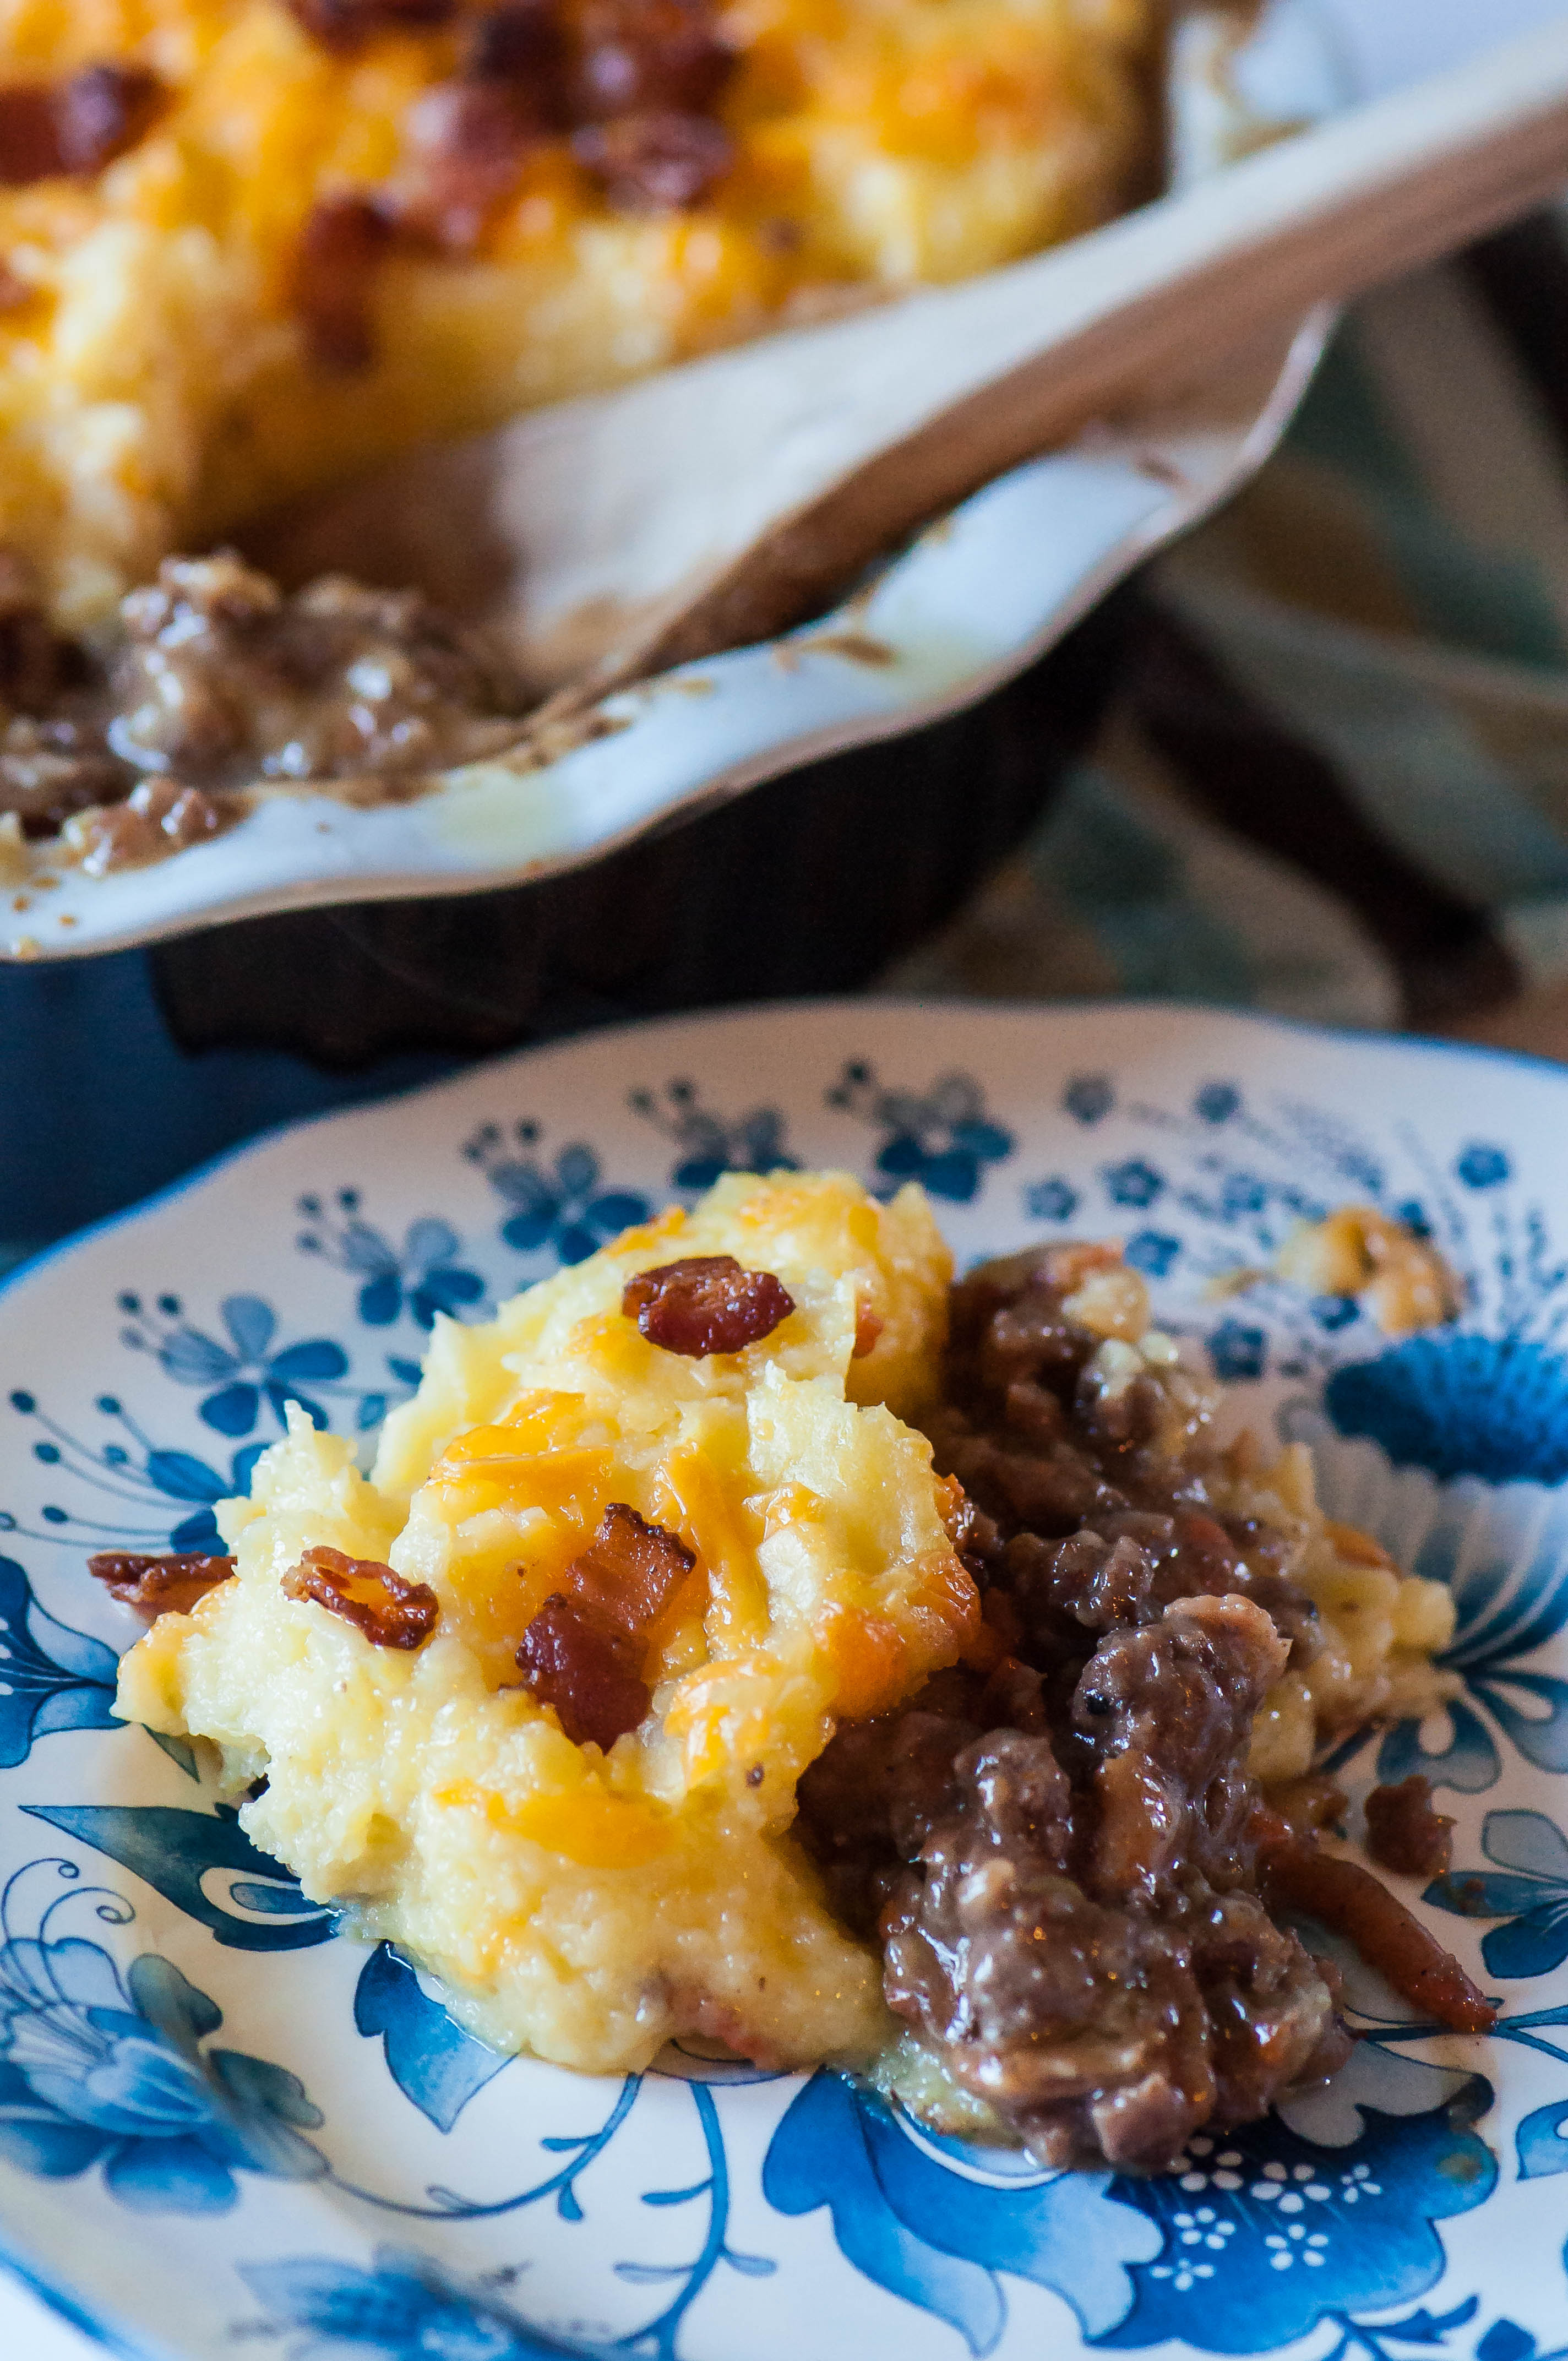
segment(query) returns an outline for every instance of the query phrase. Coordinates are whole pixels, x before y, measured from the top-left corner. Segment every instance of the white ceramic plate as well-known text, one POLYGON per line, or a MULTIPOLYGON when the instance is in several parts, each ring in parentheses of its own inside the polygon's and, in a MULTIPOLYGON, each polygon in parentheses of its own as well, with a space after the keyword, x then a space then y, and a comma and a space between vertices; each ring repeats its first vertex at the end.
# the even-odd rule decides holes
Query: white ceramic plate
MULTIPOLYGON (((529 774, 476 764, 418 802, 359 811, 323 795, 269 799, 224 836, 157 864, 93 879, 69 866, 48 870, 44 887, 0 894, 0 958, 66 957, 154 940, 222 919, 315 906, 493 887, 581 867, 658 825, 829 753, 909 730, 975 702, 1047 649, 1150 554, 1212 511, 1263 463, 1286 429, 1321 351, 1327 320, 1321 318, 1183 415, 1092 440, 1006 475, 921 539, 852 609, 793 635, 681 669, 606 704, 617 731, 529 774)), ((1348 95, 1347 79, 1312 0, 1274 0, 1241 77, 1245 105, 1263 119, 1319 117, 1348 95)), ((1236 117, 1200 94, 1184 114, 1186 169, 1212 165, 1236 117)))
POLYGON ((275 2351, 293 2361, 499 2361, 558 2352, 685 2361, 835 2361, 896 2349, 915 2361, 1116 2353, 1288 2355, 1297 2361, 1563 2361, 1568 2100, 1568 1074, 1455 1049, 1332 1037, 1256 1020, 1143 1006, 1041 1013, 844 1003, 656 1025, 523 1056, 424 1093, 280 1135, 21 1272, 0 1295, 0 2248, 108 2344, 179 2361, 275 2351), (1226 2141, 1194 2139, 1180 2174, 1146 2181, 1065 2174, 933 2138, 839 2077, 778 2078, 683 2057, 623 2085, 493 2057, 460 2035, 394 1955, 348 1943, 201 1787, 185 1750, 110 1722, 115 1653, 137 1628, 84 1574, 90 1549, 202 1546, 214 1498, 244 1482, 291 1396, 366 1436, 408 1387, 435 1311, 464 1318, 726 1168, 791 1160, 925 1182, 961 1260, 1036 1236, 1121 1234, 1188 1350, 1236 1386, 1248 1420, 1315 1443, 1327 1506, 1457 1592, 1463 1698, 1433 1722, 1371 1735, 1339 1772, 1353 1794, 1420 1766, 1456 1820, 1455 1883, 1421 1906, 1503 2011, 1488 2041, 1434 2035, 1363 1969, 1348 1973, 1358 2051, 1331 2090, 1226 2141), (1217 1302, 1213 1276, 1265 1261, 1292 1222, 1352 1200, 1429 1226, 1470 1290, 1458 1324, 1393 1346, 1349 1303, 1271 1287, 1217 1302))

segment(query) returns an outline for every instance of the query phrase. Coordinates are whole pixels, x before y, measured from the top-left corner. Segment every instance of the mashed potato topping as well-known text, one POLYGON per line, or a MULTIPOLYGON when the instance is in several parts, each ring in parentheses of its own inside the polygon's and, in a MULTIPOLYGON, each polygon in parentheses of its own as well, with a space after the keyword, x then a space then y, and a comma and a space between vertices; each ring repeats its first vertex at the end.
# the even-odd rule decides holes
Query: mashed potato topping
POLYGON ((703 2032, 783 2061, 872 2053, 890 2037, 876 1953, 841 1931, 791 1832, 796 1782, 837 1722, 895 1704, 979 1636, 978 1596, 944 1529, 950 1494, 932 1473, 930 1444, 907 1424, 934 1391, 950 1264, 922 1194, 912 1188, 881 1207, 847 1176, 726 1177, 693 1214, 674 1210, 511 1301, 488 1326, 440 1323, 419 1394, 389 1420, 370 1479, 356 1473, 347 1442, 314 1432, 302 1414, 257 1468, 252 1497, 220 1511, 239 1571, 185 1614, 166 1614, 124 1663, 119 1709, 153 1728, 216 1741, 234 1792, 267 1776, 241 1816, 255 1841, 288 1862, 314 1898, 349 1903, 364 1933, 396 1939, 442 1974, 457 2013, 495 2043, 585 2069, 640 2068, 672 2034, 703 2032), (616 1502, 677 1535, 696 1562, 650 1636, 651 1714, 609 1751, 574 1744, 518 1678, 520 1636, 616 1502), (693 1359, 650 1344, 620 1307, 629 1279, 678 1257, 725 1254, 783 1280, 795 1309, 747 1350, 693 1359), (434 1635, 413 1651, 375 1645, 348 1621, 283 1587, 305 1550, 323 1546, 387 1564, 440 1600, 434 1635))
POLYGON ((258 508, 422 440, 482 428, 528 405, 597 390, 862 291, 959 279, 1102 221, 1125 203, 1151 152, 1155 0, 558 0, 565 40, 581 39, 580 73, 545 93, 516 0, 0 0, 0 102, 73 89, 97 99, 96 146, 74 117, 53 170, 38 170, 38 127, 0 104, 0 539, 37 565, 62 625, 90 629, 175 545, 196 546, 258 508), (313 349, 298 305, 303 265, 345 291, 375 263, 361 353, 352 319, 313 349), (131 78, 123 134, 102 121, 105 69, 131 78), (694 59, 682 12, 712 24, 718 71, 694 59), (398 210, 420 233, 379 246, 398 210))
MULTIPOLYGON (((121 1666, 118 1711, 158 1730, 212 1741, 254 1839, 370 1938, 389 1938, 441 1975, 455 2013, 502 2048, 593 2070, 644 2067, 668 2037, 700 2035, 772 2063, 893 2055, 898 2034, 889 2004, 927 2031, 911 2092, 952 2072, 975 2099, 927 1955, 929 1932, 985 1891, 998 1977, 1033 1976, 1007 1880, 951 1884, 988 1814, 986 1844, 1025 1850, 1074 1829, 1043 1873, 1046 1913, 1070 1953, 1069 1918, 1115 2016, 1126 1998, 1116 1942, 1137 1966, 1148 2028, 1164 2023, 1161 1977, 1205 1971, 1188 1873, 1205 1872, 1259 1960, 1261 2024, 1288 1952, 1299 2064, 1319 2055, 1331 2013, 1325 1989, 1245 1895, 1239 1868, 1319 1751, 1346 1729, 1392 1711, 1421 1713, 1445 1693, 1430 1657, 1452 1634, 1453 1606, 1441 1586, 1401 1576, 1369 1539, 1321 1513, 1304 1447, 1270 1465, 1246 1436, 1222 1451, 1211 1432, 1219 1397, 1183 1367, 1112 1246, 1043 1246, 980 1268, 949 1291, 952 1267, 918 1188, 880 1205, 846 1174, 729 1175, 690 1213, 675 1208, 525 1291, 483 1325, 439 1321, 419 1392, 389 1420, 368 1479, 345 1442, 291 1411, 289 1434, 258 1463, 250 1499, 222 1503, 232 1560, 95 1561, 162 1615, 121 1666)), ((1060 2162, 1103 2128, 1036 2120, 1019 2101, 1024 2137, 1060 2162)), ((1254 2113, 1267 2103, 1245 2077, 1214 2103, 1254 2113)))

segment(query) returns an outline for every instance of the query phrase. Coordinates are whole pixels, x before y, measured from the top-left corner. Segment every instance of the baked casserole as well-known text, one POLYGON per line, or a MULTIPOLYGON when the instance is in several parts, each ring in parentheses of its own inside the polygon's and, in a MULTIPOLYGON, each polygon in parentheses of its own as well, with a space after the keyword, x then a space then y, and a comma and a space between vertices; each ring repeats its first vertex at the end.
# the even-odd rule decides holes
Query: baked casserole
POLYGON ((0 544, 34 568, 57 626, 91 634, 112 623, 117 600, 174 549, 205 548, 247 515, 422 440, 453 435, 852 300, 983 270, 1103 220, 1136 194, 1152 158, 1162 0, 0 0, 0 544))

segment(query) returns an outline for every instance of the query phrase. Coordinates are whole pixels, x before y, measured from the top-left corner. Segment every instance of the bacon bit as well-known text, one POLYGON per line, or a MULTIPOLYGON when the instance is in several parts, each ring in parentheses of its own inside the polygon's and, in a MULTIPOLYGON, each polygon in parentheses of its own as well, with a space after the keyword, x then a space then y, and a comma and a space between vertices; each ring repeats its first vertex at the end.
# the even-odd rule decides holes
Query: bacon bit
POLYGON ((430 28, 448 23, 455 12, 455 0, 287 0, 291 12, 304 30, 324 47, 339 52, 356 49, 378 32, 430 28))
POLYGON ((411 165, 397 192, 398 227, 429 236, 449 250, 469 251, 477 245, 489 213, 515 188, 526 156, 544 127, 524 93, 499 81, 447 81, 428 90, 411 110, 406 125, 411 165))
POLYGON ((88 1571, 119 1600, 151 1622, 164 1612, 190 1613, 197 1601, 235 1575, 236 1562, 228 1556, 196 1554, 146 1554, 125 1553, 102 1553, 88 1558, 88 1571))
POLYGON ((622 1315, 634 1320, 643 1336, 660 1348, 688 1357, 704 1358, 715 1353, 736 1353, 769 1335, 795 1308, 794 1300, 773 1273, 746 1271, 734 1257, 727 1256, 689 1257, 638 1274, 623 1289, 622 1315))
POLYGON ((148 126, 163 93, 163 85, 153 72, 137 66, 89 65, 59 83, 16 83, 0 87, 0 185, 21 186, 57 175, 91 175, 138 141, 148 126))
POLYGON ((1299 1839, 1266 1842, 1258 1866, 1270 1904, 1300 1910, 1347 1937, 1364 1959, 1413 2004, 1454 2030, 1475 2034, 1491 2030, 1497 2012, 1469 1979, 1458 1963, 1372 1873, 1359 1864, 1321 1852, 1314 1842, 1299 1839))
POLYGON ((641 1666, 646 1639, 677 1586, 696 1567, 696 1555, 665 1528, 645 1521, 630 1505, 617 1503, 608 1508, 591 1544, 565 1571, 561 1590, 551 1595, 530 1621, 517 1653, 517 1664, 534 1697, 555 1710, 565 1734, 576 1744, 597 1743, 606 1752, 646 1716, 652 1697, 641 1666))
POLYGON ((551 0, 508 0, 508 4, 488 10, 473 25, 464 62, 465 76, 471 81, 501 81, 520 84, 541 121, 563 128, 568 118, 565 85, 568 60, 565 35, 551 0))
POLYGON ((0 257, 0 313, 17 309, 28 302, 36 291, 31 283, 18 276, 4 258, 0 257))
POLYGON ((1367 1850, 1379 1865, 1396 1873, 1429 1879, 1445 1874, 1451 1864, 1453 1819, 1433 1810, 1431 1780, 1422 1774, 1412 1774, 1400 1783, 1377 1786, 1367 1797, 1365 1808, 1367 1850))
POLYGON ((53 89, 44 83, 19 83, 0 87, 0 185, 19 186, 59 174, 62 170, 55 115, 53 89))
POLYGON ((93 174, 139 141, 151 123, 163 96, 163 86, 157 74, 140 67, 103 64, 88 66, 66 81, 57 93, 53 108, 62 168, 71 174, 93 174))
POLYGON ((346 194, 317 201, 306 220, 295 258, 291 305, 303 326, 311 357, 321 368, 347 374, 367 368, 375 356, 371 301, 376 269, 390 241, 393 227, 383 208, 364 195, 346 194))
POLYGON ((630 115, 709 115, 736 66, 736 55, 717 33, 707 0, 589 0, 581 18, 576 115, 579 121, 601 121, 630 115))
POLYGON ((605 123, 587 125, 574 135, 572 145, 576 159, 602 181, 612 204, 629 211, 683 210, 696 204, 726 172, 733 160, 733 145, 722 126, 701 115, 664 112, 624 115, 605 123))
POLYGON ((1382 1546, 1358 1528, 1334 1520, 1324 1519, 1323 1530, 1338 1557, 1350 1564, 1393 1569, 1396 1562, 1382 1546))
POLYGON ((415 1650, 430 1636, 439 1618, 439 1601, 426 1584, 406 1580, 382 1562, 355 1559, 334 1548, 319 1544, 307 1550, 299 1563, 283 1575, 282 1588, 290 1598, 314 1603, 345 1620, 375 1646, 402 1650, 415 1650))
POLYGON ((855 1334, 851 1358, 866 1357, 874 1348, 885 1326, 885 1323, 862 1298, 858 1300, 855 1334))

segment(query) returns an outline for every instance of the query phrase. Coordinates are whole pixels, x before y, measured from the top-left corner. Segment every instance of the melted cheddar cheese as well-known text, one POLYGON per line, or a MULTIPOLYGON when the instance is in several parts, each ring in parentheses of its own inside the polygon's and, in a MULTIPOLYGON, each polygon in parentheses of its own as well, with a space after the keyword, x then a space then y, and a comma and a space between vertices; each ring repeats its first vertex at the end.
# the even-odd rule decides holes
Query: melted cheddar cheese
POLYGON ((0 539, 37 563, 61 623, 89 630, 174 545, 197 546, 254 511, 422 441, 481 428, 528 406, 596 390, 857 294, 974 274, 1093 225, 1119 209, 1148 159, 1156 0, 732 0, 721 23, 740 60, 720 106, 737 160, 704 202, 685 212, 617 212, 560 138, 538 146, 469 256, 399 252, 377 269, 371 365, 337 374, 313 361, 289 300, 302 227, 318 200, 383 185, 400 170, 411 107, 454 68, 457 32, 379 33, 347 53, 323 47, 279 0, 0 0, 0 77, 45 82, 108 60, 153 69, 169 95, 149 134, 96 176, 0 188, 0 539))
POLYGON ((483 1326, 439 1321, 420 1391, 389 1420, 368 1481, 343 1442, 300 1417, 257 1466, 251 1497, 218 1510, 238 1571, 186 1614, 165 1614, 123 1662, 119 1711, 155 1729, 214 1741, 235 1795, 266 1773, 241 1822, 318 1899, 347 1906, 364 1934, 395 1939, 440 1975, 455 2011, 493 2043, 584 2069, 640 2069, 672 2035, 721 2032, 750 2054, 791 2061, 872 2056, 890 2037, 877 1957, 838 1925, 792 1832, 796 1782, 842 1718, 892 1707, 980 1641, 979 1598, 943 1525, 950 1488, 933 1477, 930 1444, 905 1422, 932 1397, 951 1265, 921 1192, 912 1188, 881 1207, 847 1176, 725 1177, 693 1213, 673 1211, 515 1299, 483 1326), (521 1635, 615 1502, 674 1533, 696 1560, 649 1632, 650 1714, 609 1750, 573 1742, 516 1669, 521 1635), (652 1344, 620 1307, 629 1279, 678 1258, 715 1254, 779 1277, 795 1307, 771 1334, 742 1350, 694 1359, 652 1344), (344 1618, 287 1592, 282 1579, 306 1549, 323 1544, 385 1563, 436 1592, 440 1622, 416 1652, 376 1645, 344 1618))

